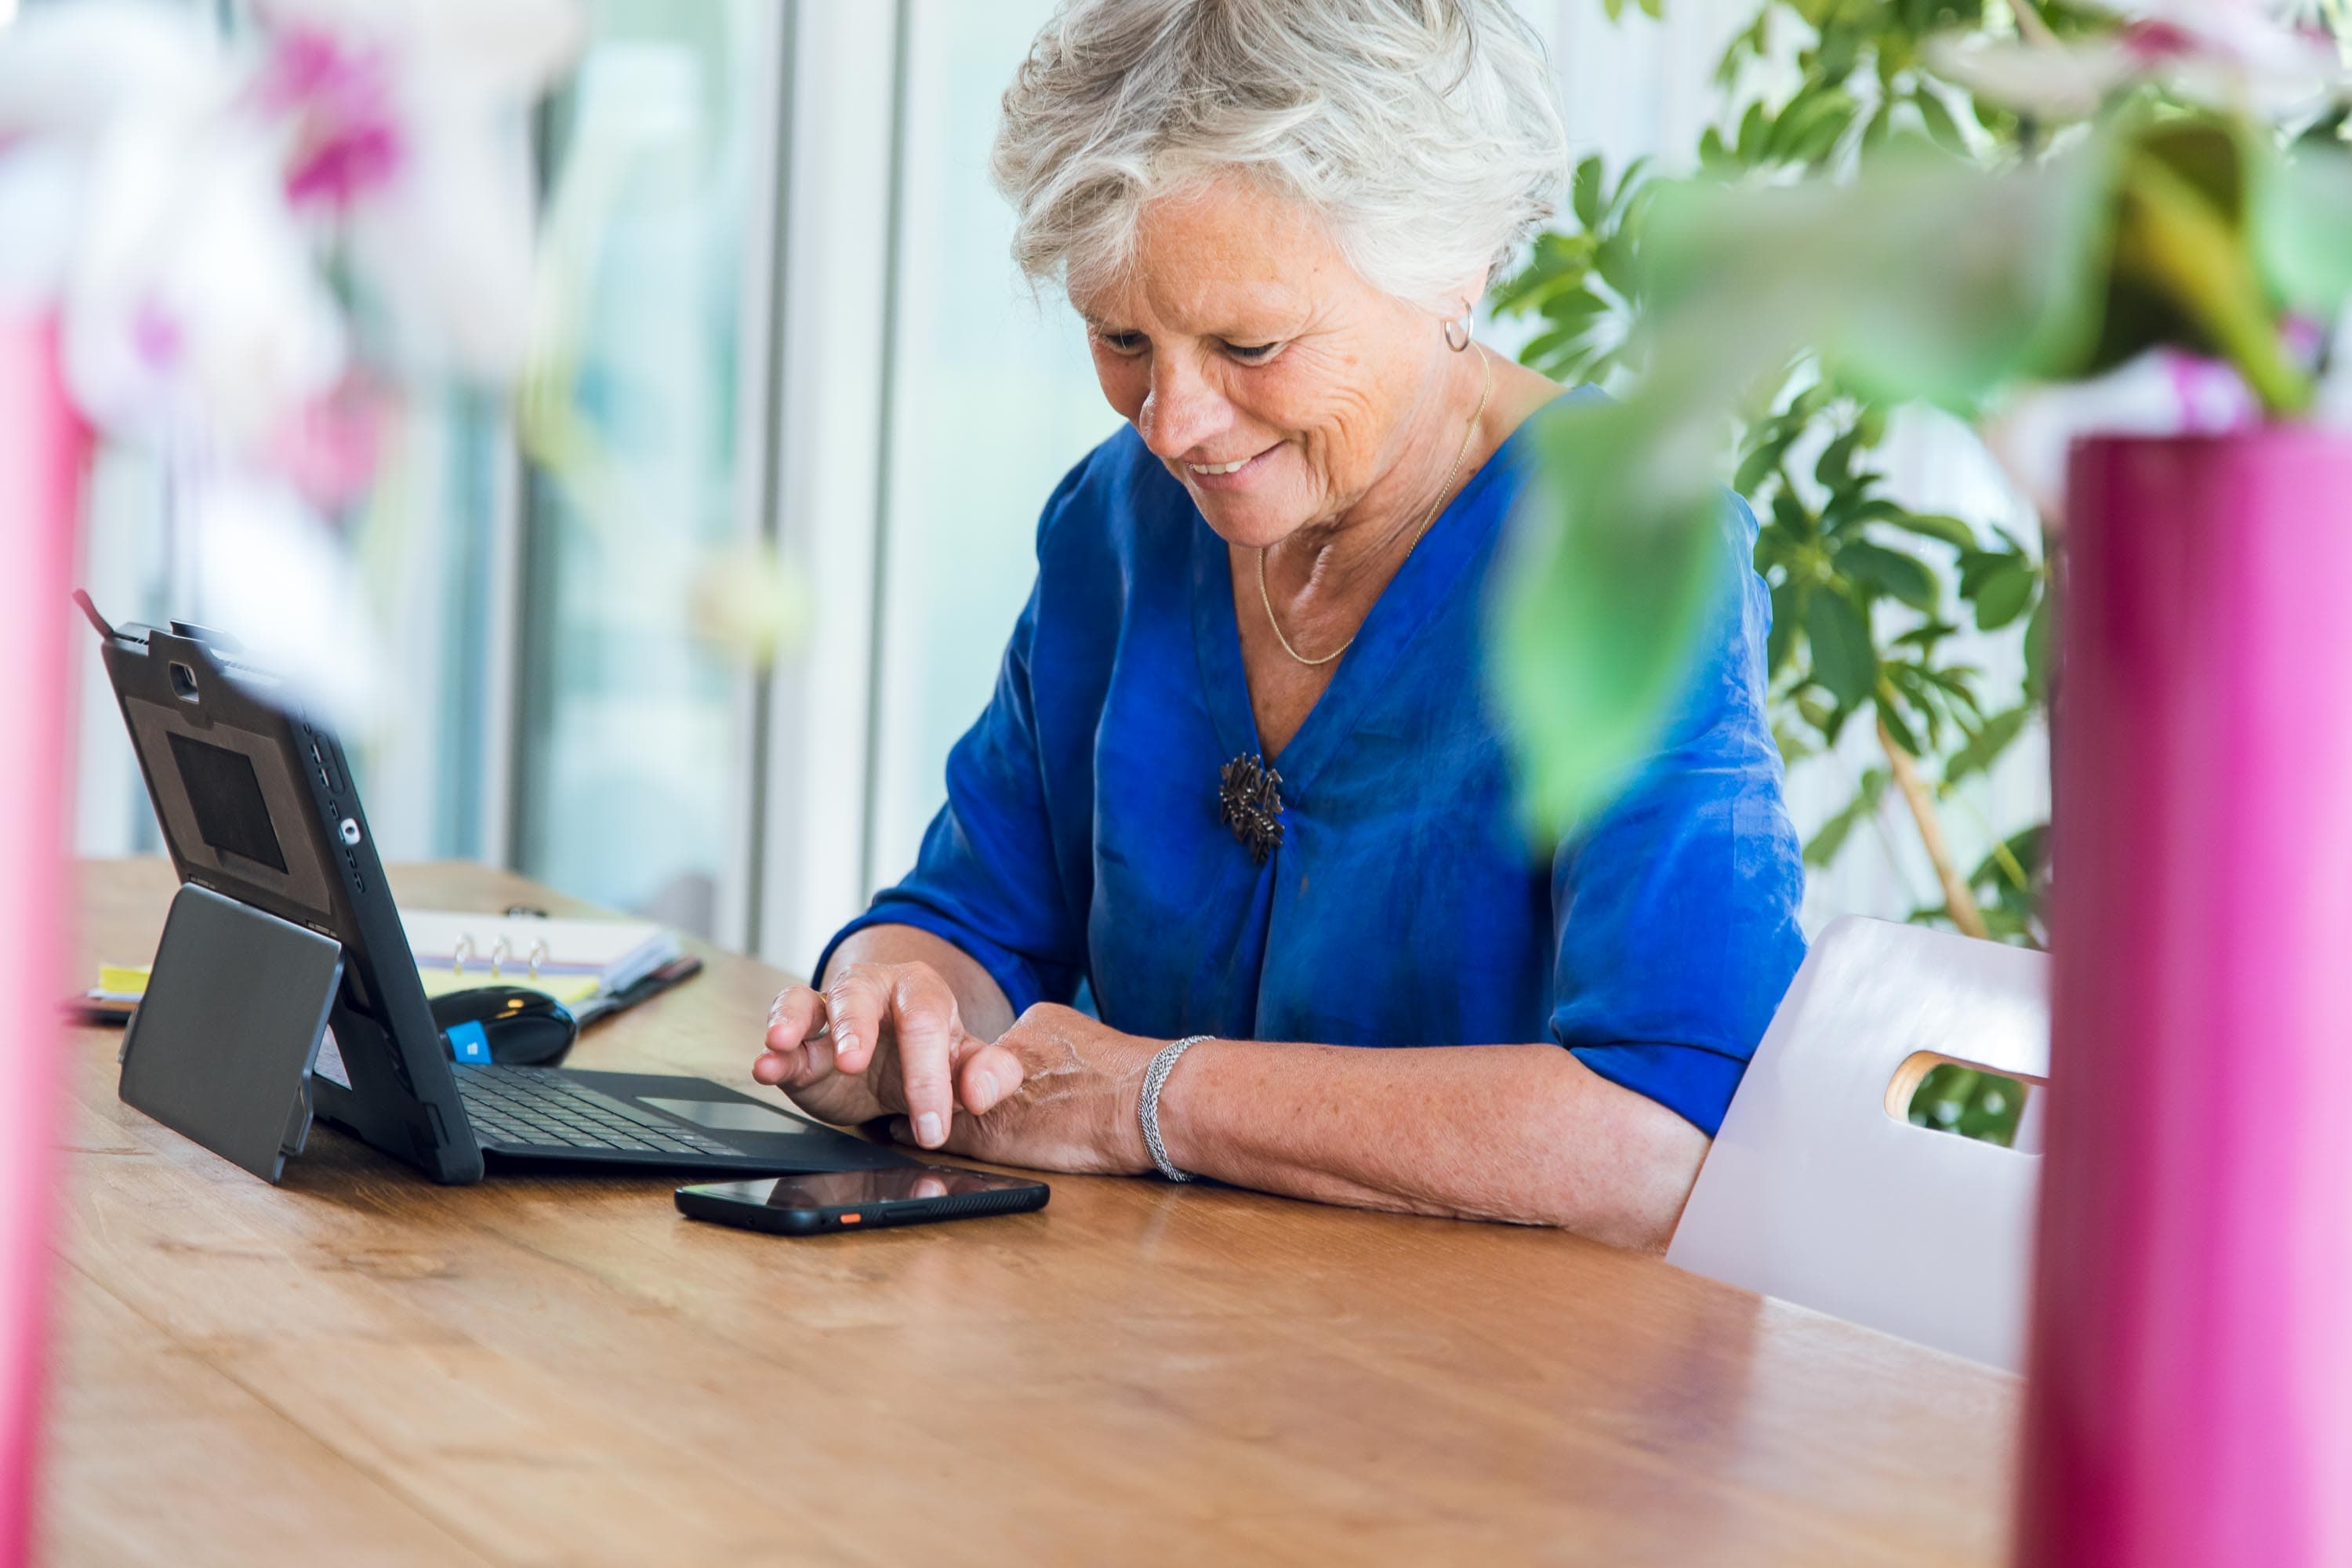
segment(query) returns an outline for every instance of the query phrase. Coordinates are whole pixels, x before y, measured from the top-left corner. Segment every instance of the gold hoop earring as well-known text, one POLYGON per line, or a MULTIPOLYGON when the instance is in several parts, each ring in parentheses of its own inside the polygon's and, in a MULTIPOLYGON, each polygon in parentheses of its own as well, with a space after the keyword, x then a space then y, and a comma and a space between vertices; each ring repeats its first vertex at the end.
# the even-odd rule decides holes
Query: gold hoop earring
POLYGON ((1472 341, 1471 331, 1472 317, 1466 313, 1458 322, 1449 320, 1442 323, 1442 335, 1448 348, 1456 353, 1466 352, 1472 341), (1460 334, 1458 342, 1456 336, 1457 329, 1460 334))

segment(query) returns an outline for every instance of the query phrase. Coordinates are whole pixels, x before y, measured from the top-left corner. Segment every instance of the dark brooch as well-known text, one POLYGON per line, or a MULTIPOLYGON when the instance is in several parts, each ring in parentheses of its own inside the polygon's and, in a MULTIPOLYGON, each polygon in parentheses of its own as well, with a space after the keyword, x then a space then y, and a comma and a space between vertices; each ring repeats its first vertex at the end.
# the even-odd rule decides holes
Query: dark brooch
POLYGON ((1258 755, 1243 755, 1222 766, 1220 777, 1220 818, 1260 866, 1283 841, 1285 830, 1281 818, 1280 775, 1258 755))

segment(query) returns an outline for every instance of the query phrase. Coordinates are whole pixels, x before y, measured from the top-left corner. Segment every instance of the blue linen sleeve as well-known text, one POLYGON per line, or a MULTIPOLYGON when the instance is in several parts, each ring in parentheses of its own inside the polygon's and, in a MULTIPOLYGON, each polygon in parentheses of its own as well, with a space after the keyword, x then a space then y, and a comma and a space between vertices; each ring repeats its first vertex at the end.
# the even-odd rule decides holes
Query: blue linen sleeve
POLYGON ((1560 847, 1554 865, 1554 906, 1559 942, 1551 1024, 1554 1037, 1599 1075, 1668 1107, 1712 1137, 1804 952, 1798 919, 1803 875, 1799 846, 1780 796, 1781 764, 1764 716, 1764 651, 1770 611, 1764 586, 1749 566, 1757 524, 1736 497, 1727 512, 1726 544, 1735 554, 1713 628, 1696 658, 1692 684, 1661 745, 1604 814, 1560 847))
POLYGON ((989 706, 949 753, 946 802, 927 830, 914 869, 828 941, 813 973, 819 980, 842 941, 868 926, 897 923, 929 931, 971 955, 994 978, 1016 1015, 1039 1001, 1070 1002, 1086 968, 1084 893, 1066 880, 1056 844, 1034 669, 1045 592, 1046 537, 1081 484, 1088 465, 1080 464, 1049 500, 1039 530, 1040 577, 1013 631, 989 706))

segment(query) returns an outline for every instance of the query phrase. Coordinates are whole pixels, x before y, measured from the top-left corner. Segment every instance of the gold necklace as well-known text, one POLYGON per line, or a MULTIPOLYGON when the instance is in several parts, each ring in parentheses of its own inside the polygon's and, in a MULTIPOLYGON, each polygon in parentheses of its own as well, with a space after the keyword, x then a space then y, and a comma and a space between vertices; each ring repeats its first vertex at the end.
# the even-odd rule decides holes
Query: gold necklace
MULTIPOLYGON (((1437 500, 1415 532, 1404 556, 1407 560, 1450 500, 1454 483, 1489 401, 1493 382, 1492 361, 1482 344, 1479 349, 1483 373, 1481 396, 1437 500)), ((1352 636, 1331 654, 1310 659, 1297 653, 1285 636, 1273 611, 1265 572, 1265 546, 1257 550, 1257 580, 1268 623, 1284 652, 1300 665, 1312 668, 1328 664, 1342 656, 1356 639, 1352 636)))

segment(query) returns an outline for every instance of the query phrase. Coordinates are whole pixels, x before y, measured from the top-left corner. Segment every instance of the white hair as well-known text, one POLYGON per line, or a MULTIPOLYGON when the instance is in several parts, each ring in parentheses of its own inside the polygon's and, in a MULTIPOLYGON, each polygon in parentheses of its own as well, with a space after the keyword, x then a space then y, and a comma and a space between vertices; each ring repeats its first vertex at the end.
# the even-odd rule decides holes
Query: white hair
POLYGON ((1064 0, 1007 88, 991 164, 995 182, 1017 210, 1013 258, 1031 279, 1081 290, 1116 278, 1132 258, 1137 211, 1153 198, 1222 174, 1239 174, 1315 212, 1357 272, 1384 292, 1452 313, 1465 279, 1490 278, 1554 212, 1569 157, 1543 48, 1506 0, 1064 0))

